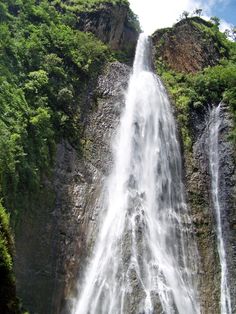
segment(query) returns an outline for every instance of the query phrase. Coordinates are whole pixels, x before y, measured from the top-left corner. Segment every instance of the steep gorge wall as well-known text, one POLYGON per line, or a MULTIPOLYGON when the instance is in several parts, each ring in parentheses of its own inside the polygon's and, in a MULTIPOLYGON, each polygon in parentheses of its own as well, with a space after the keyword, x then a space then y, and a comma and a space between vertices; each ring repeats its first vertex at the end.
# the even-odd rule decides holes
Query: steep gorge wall
MULTIPOLYGON (((75 291, 75 280, 79 279, 78 269, 84 265, 95 235, 97 222, 96 203, 101 190, 103 177, 108 173, 111 161, 111 153, 110 140, 113 134, 113 129, 117 124, 121 108, 124 102, 124 92, 129 79, 130 68, 118 62, 112 62, 103 67, 100 77, 93 77, 85 84, 78 82, 78 95, 74 102, 74 111, 80 118, 76 119, 80 135, 75 143, 64 137, 57 143, 55 161, 51 176, 43 177, 38 195, 31 195, 24 199, 23 209, 17 219, 15 230, 16 253, 15 258, 15 268, 17 293, 22 303, 23 307, 31 313, 46 314, 67 313, 68 301, 75 291)), ((124 5, 105 4, 89 12, 79 12, 77 29, 92 32, 101 40, 115 50, 127 49, 125 55, 132 59, 138 35, 137 30, 129 24, 128 17, 129 7, 124 5)))
POLYGON ((107 65, 99 78, 93 94, 88 101, 89 105, 86 115, 83 134, 84 142, 84 155, 79 154, 65 138, 57 146, 56 161, 53 175, 50 181, 46 181, 42 194, 38 196, 38 204, 32 204, 22 216, 18 224, 16 236, 16 271, 18 295, 22 298, 24 306, 32 313, 68 313, 69 299, 76 293, 75 289, 77 278, 81 277, 77 270, 86 264, 86 258, 89 254, 90 248, 96 235, 97 219, 96 205, 101 191, 103 178, 109 171, 111 163, 111 149, 110 144, 114 129, 118 122, 121 109, 124 104, 124 91, 127 86, 130 70, 128 66, 116 62, 107 65))
MULTIPOLYGON (((20 218, 16 232, 16 269, 18 294, 22 298, 24 306, 32 313, 68 313, 71 298, 75 292, 75 279, 81 280, 81 270, 86 263, 97 229, 97 211, 96 206, 104 178, 109 172, 112 160, 110 142, 117 124, 124 101, 124 93, 129 78, 130 68, 115 61, 107 66, 96 82, 93 82, 86 92, 86 100, 83 105, 83 154, 77 151, 67 139, 62 139, 57 146, 56 160, 52 178, 45 180, 41 193, 34 202, 26 199, 27 209, 20 218)), ((219 313, 220 267, 216 244, 216 235, 215 220, 211 203, 207 140, 209 112, 208 108, 191 110, 189 121, 189 130, 192 135, 192 150, 184 150, 185 178, 188 202, 191 208, 200 258, 200 282, 202 306, 206 314, 219 313)), ((220 132, 221 178, 223 187, 221 196, 225 205, 225 231, 227 228, 227 250, 231 283, 232 298, 235 306, 235 245, 235 217, 235 161, 234 148, 227 138, 232 122, 228 108, 224 106, 222 110, 223 124, 220 132)), ((94 32, 98 37, 115 49, 124 49, 131 41, 133 52, 137 33, 132 35, 130 40, 130 30, 126 24, 126 14, 121 7, 114 13, 112 8, 107 11, 103 9, 95 13, 81 13, 78 26, 81 30, 94 32)), ((195 49, 200 35, 191 39, 191 30, 185 38, 181 29, 178 33, 179 39, 183 37, 186 44, 183 52, 170 37, 164 38, 164 50, 155 50, 156 58, 161 57, 175 69, 190 72, 200 70, 205 66, 217 62, 219 54, 210 44, 211 50, 207 50, 206 46, 195 49), (190 57, 183 57, 186 51, 190 57)), ((161 38, 157 33, 154 38, 155 47, 157 47, 161 38)))
MULTIPOLYGON (((210 108, 204 108, 199 111, 192 110, 191 115, 191 130, 193 134, 193 144, 191 152, 185 150, 186 185, 189 204, 192 211, 192 217, 194 225, 200 258, 200 286, 201 300, 203 308, 203 313, 220 313, 219 302, 220 304, 220 282, 221 272, 217 246, 217 232, 215 210, 213 206, 211 190, 211 178, 209 166, 209 130, 210 108)), ((232 305, 235 310, 235 236, 235 186, 236 180, 235 153, 233 143, 229 141, 228 136, 232 127, 232 119, 228 106, 222 105, 221 112, 221 124, 219 136, 219 162, 220 172, 219 187, 222 218, 222 226, 226 249, 227 262, 229 274, 229 281, 232 305)))
POLYGON ((91 12, 83 12, 78 14, 78 19, 77 26, 79 30, 87 32, 91 32, 96 35, 99 39, 108 44, 112 49, 117 50, 125 51, 131 56, 133 56, 135 51, 136 42, 138 38, 138 33, 134 31, 134 27, 131 22, 129 17, 130 11, 129 7, 124 5, 119 6, 115 6, 111 4, 100 5, 99 7, 91 12))
MULTIPOLYGON (((187 145, 182 137, 182 147, 185 172, 185 182, 188 204, 190 208, 200 258, 199 273, 199 280, 200 296, 202 307, 202 313, 220 313, 220 280, 221 272, 217 246, 217 236, 216 219, 212 202, 211 187, 211 180, 209 166, 209 120, 211 107, 217 105, 213 103, 208 105, 191 106, 185 117, 187 121, 185 127, 191 139, 191 146, 187 145)), ((154 48, 153 53, 157 66, 162 65, 169 71, 174 71, 178 73, 195 73, 207 67, 216 65, 224 52, 216 38, 203 30, 209 27, 209 23, 197 17, 189 20, 183 20, 171 28, 156 31, 153 35, 154 48)), ((235 146, 228 136, 233 129, 232 113, 228 105, 222 104, 221 117, 222 121, 219 135, 220 185, 220 193, 219 197, 222 205, 222 213, 223 235, 225 240, 227 260, 229 275, 229 281, 233 313, 236 311, 235 286, 236 279, 235 266, 236 257, 235 243, 236 239, 235 226, 236 213, 235 208, 236 169, 235 162, 235 146)), ((178 117, 183 113, 172 100, 177 121, 182 121, 178 117)), ((179 130, 184 126, 179 122, 179 130)))

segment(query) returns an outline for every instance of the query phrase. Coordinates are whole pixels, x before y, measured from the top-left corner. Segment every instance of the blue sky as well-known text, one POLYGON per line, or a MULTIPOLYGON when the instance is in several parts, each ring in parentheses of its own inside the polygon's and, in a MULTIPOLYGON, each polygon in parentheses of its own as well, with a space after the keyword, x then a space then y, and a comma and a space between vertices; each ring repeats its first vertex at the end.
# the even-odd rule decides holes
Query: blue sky
POLYGON ((205 18, 208 19, 212 16, 218 16, 222 21, 221 25, 221 29, 230 28, 231 25, 236 25, 236 0, 129 0, 132 9, 139 17, 143 30, 149 34, 153 33, 156 29, 164 27, 172 26, 177 20, 183 11, 193 12, 197 8, 203 9, 205 18))
POLYGON ((231 23, 234 25, 236 25, 236 0, 226 1, 223 5, 214 5, 212 9, 215 15, 222 18, 229 23, 231 23))

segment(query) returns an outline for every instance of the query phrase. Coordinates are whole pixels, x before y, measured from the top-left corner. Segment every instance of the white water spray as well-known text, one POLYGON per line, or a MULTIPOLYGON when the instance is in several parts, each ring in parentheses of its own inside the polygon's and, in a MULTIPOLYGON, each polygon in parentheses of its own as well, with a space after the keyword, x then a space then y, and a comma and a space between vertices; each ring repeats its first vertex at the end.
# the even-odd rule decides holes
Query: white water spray
POLYGON ((133 71, 129 84, 126 100, 126 105, 120 123, 115 142, 113 144, 114 166, 101 198, 101 224, 93 255, 84 276, 84 283, 78 287, 78 296, 74 303, 72 314, 138 314, 167 313, 194 314, 200 312, 196 290, 196 266, 198 262, 195 243, 192 237, 191 225, 185 200, 181 178, 181 159, 175 125, 167 95, 161 82, 151 71, 151 44, 149 38, 142 34, 138 43, 133 71))
POLYGON ((219 197, 219 155, 218 140, 219 130, 221 122, 220 115, 220 104, 218 107, 214 108, 211 113, 210 120, 210 142, 209 157, 210 165, 211 179, 212 199, 216 217, 217 229, 217 240, 218 252, 220 261, 221 269, 221 314, 232 314, 231 306, 231 302, 230 295, 227 278, 228 274, 227 270, 226 255, 222 229, 222 224, 221 209, 219 197))

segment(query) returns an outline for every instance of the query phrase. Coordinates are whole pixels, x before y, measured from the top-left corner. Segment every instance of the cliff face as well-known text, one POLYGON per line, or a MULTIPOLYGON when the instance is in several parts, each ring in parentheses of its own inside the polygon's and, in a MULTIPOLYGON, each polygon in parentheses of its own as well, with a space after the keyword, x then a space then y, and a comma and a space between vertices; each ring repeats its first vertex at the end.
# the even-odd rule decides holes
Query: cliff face
MULTIPOLYGON (((52 177, 45 179, 41 191, 34 200, 25 200, 26 211, 20 214, 16 231, 16 260, 15 265, 18 294, 29 312, 43 314, 69 313, 70 300, 76 293, 76 281, 81 282, 83 268, 87 264, 90 251, 96 236, 98 220, 97 204, 105 175, 109 173, 112 161, 110 142, 119 119, 121 110, 124 105, 124 94, 129 78, 130 68, 117 62, 106 65, 98 80, 93 80, 81 94, 82 104, 81 130, 80 139, 83 149, 81 153, 67 138, 62 138, 56 148, 56 158, 52 177)), ((183 149, 183 158, 185 166, 185 180, 188 203, 190 207, 200 256, 200 294, 202 302, 203 313, 219 313, 220 275, 220 268, 217 250, 215 219, 211 202, 208 145, 208 135, 209 109, 205 108, 194 108, 190 111, 188 126, 192 139, 191 150, 183 149)), ((181 22, 173 29, 156 32, 153 37, 155 58, 162 58, 171 69, 187 72, 194 72, 202 69, 206 66, 216 64, 221 56, 213 41, 204 41, 197 25, 181 22)), ((223 106, 221 114, 223 121, 220 133, 220 167, 221 171, 220 182, 222 188, 220 197, 225 205, 224 229, 227 246, 228 263, 232 300, 235 308, 235 247, 236 231, 235 197, 235 158, 233 144, 227 139, 232 122, 228 106, 223 106)), ((79 13, 77 26, 80 30, 92 32, 114 49, 123 50, 127 48, 133 53, 138 33, 129 25, 127 7, 121 6, 105 5, 94 11, 79 13)))
MULTIPOLYGON (((123 103, 124 91, 128 81, 130 68, 117 62, 108 65, 102 69, 99 63, 93 68, 94 72, 87 70, 93 61, 93 52, 85 51, 87 37, 83 36, 79 46, 72 53, 70 49, 74 38, 70 38, 70 43, 64 51, 57 51, 60 57, 48 51, 49 57, 53 59, 51 65, 59 60, 59 64, 49 75, 53 82, 51 92, 60 86, 60 74, 71 76, 77 71, 78 76, 69 83, 63 79, 61 91, 65 92, 60 100, 61 92, 57 93, 55 105, 58 115, 62 114, 67 124, 65 131, 55 130, 64 135, 58 136, 54 166, 48 174, 42 175, 39 191, 33 194, 28 193, 22 185, 22 201, 19 205, 19 214, 16 219, 15 234, 16 250, 14 267, 16 275, 16 282, 17 294, 22 301, 23 306, 31 313, 45 314, 66 312, 68 301, 75 288, 75 281, 79 277, 78 270, 84 264, 95 234, 97 221, 96 204, 99 195, 104 174, 108 172, 111 159, 110 148, 110 141, 120 113, 120 109, 123 103), (76 57, 80 49, 90 59, 85 69, 77 68, 83 63, 83 59, 76 57), (101 69, 99 78, 97 74, 97 69, 101 69), (61 67, 65 63, 65 72, 61 67), (73 80, 75 88, 70 84, 73 80)), ((98 9, 73 15, 73 21, 78 19, 78 25, 73 25, 73 36, 76 36, 78 28, 85 32, 91 31, 104 42, 110 45, 111 50, 127 48, 127 55, 132 58, 138 33, 129 23, 128 17, 129 7, 124 5, 98 5, 98 9)), ((70 28, 66 25, 60 25, 60 31, 56 37, 64 36, 62 32, 70 28)), ((91 50, 99 50, 100 41, 97 47, 87 44, 91 50)), ((67 42, 68 33, 63 38, 63 44, 67 42)), ((57 8, 64 18, 69 17, 57 8)), ((31 20, 36 19, 41 27, 42 20, 37 20, 34 16, 31 20)), ((102 47, 100 54, 104 53, 102 47)), ((99 54, 96 59, 101 59, 99 54)), ((91 42, 94 37, 90 36, 91 42)))
POLYGON ((33 205, 30 209, 30 216, 28 211, 23 214, 19 222, 16 237, 16 269, 18 294, 22 299, 26 308, 33 313, 68 313, 69 302, 68 301, 75 291, 75 284, 80 275, 77 270, 86 264, 86 258, 96 235, 97 219, 96 205, 101 191, 104 174, 108 173, 111 163, 111 152, 110 141, 119 118, 121 109, 124 103, 124 92, 129 78, 130 68, 117 62, 108 65, 98 79, 98 83, 94 88, 94 92, 84 105, 87 112, 83 122, 84 153, 83 157, 67 140, 63 139, 57 146, 56 159, 53 178, 45 184, 43 194, 38 196, 38 203, 33 205))
MULTIPOLYGON (((221 273, 220 264, 217 247, 217 226, 215 210, 212 202, 211 185, 211 179, 209 161, 209 133, 209 120, 210 108, 205 108, 201 110, 192 110, 191 115, 191 130, 194 137, 192 151, 185 151, 186 186, 188 201, 191 209, 200 259, 200 291, 203 313, 220 313, 220 279, 221 273)), ((227 258, 227 263, 229 274, 229 279, 231 298, 233 309, 235 306, 235 253, 235 237, 236 237, 234 224, 235 218, 235 172, 236 174, 234 147, 232 142, 229 141, 228 136, 232 128, 232 118, 229 109, 226 105, 222 105, 221 112, 221 124, 219 136, 219 164, 220 168, 219 179, 219 196, 221 207, 221 215, 223 234, 227 258)))
MULTIPOLYGON (((189 134, 191 145, 186 145, 182 137, 183 160, 185 171, 185 183, 188 201, 194 225, 200 259, 199 272, 199 284, 202 313, 220 313, 220 281, 221 271, 217 245, 217 226, 211 191, 211 178, 209 164, 209 145, 210 111, 216 104, 214 99, 210 104, 211 98, 209 90, 208 104, 198 106, 180 103, 178 105, 173 101, 176 117, 179 122, 179 129, 182 130, 184 121, 184 131, 189 134)), ((217 40, 218 33, 209 33, 210 24, 196 17, 179 22, 172 28, 157 31, 153 34, 154 52, 154 59, 158 65, 164 66, 165 71, 179 72, 183 74, 194 73, 207 67, 216 65, 221 57, 227 55, 227 49, 217 40)), ((235 188, 236 184, 235 171, 235 148, 233 142, 228 139, 233 127, 233 117, 229 105, 222 104, 221 111, 221 125, 219 133, 219 162, 220 166, 219 181, 220 190, 219 197, 221 205, 223 234, 227 258, 228 274, 233 313, 236 309, 235 289, 235 258, 236 252, 234 243, 236 239, 235 228, 235 188)), ((183 79, 176 83, 174 92, 181 90, 183 79)), ((185 88, 191 87, 185 84, 185 88)))
POLYGON ((101 40, 105 43, 109 44, 112 49, 126 51, 130 56, 134 56, 135 48, 138 36, 138 32, 132 24, 130 20, 130 10, 128 6, 122 5, 102 4, 95 9, 90 12, 84 12, 78 13, 78 19, 77 26, 79 30, 87 32, 91 32, 97 36, 101 40))
POLYGON ((215 45, 217 39, 210 35, 208 36, 199 26, 208 30, 212 24, 196 17, 191 19, 183 20, 176 24, 173 28, 169 28, 158 30, 152 35, 155 48, 156 59, 160 58, 172 69, 178 72, 185 72, 190 73, 199 71, 208 66, 212 66, 217 64, 221 56, 222 52, 220 50, 218 45, 215 45))
POLYGON ((57 199, 57 223, 58 233, 63 235, 57 239, 56 276, 58 284, 54 294, 54 303, 52 313, 67 313, 70 305, 70 299, 76 291, 76 283, 80 284, 83 269, 87 264, 87 259, 97 233, 98 215, 98 203, 104 177, 109 172, 112 160, 110 143, 119 119, 121 109, 124 104, 124 90, 127 84, 130 72, 130 68, 117 62, 108 65, 101 76, 99 77, 95 92, 96 96, 95 101, 91 101, 91 105, 89 113, 85 122, 84 134, 86 149, 85 155, 81 158, 73 149, 69 143, 64 142, 60 143, 58 147, 57 160, 55 172, 55 183, 57 199))

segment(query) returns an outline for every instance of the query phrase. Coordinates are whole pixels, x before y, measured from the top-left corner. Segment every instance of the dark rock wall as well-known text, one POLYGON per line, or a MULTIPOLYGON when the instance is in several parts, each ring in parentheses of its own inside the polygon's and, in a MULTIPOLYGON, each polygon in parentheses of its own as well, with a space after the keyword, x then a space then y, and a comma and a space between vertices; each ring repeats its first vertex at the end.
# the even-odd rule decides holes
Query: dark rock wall
MULTIPOLYGON (((202 313, 220 313, 220 285, 221 271, 217 247, 217 239, 216 220, 215 213, 212 202, 211 187, 211 181, 209 165, 209 124, 210 108, 199 108, 191 111, 190 126, 193 138, 193 150, 184 152, 186 175, 186 188, 188 201, 191 211, 198 248, 200 260, 199 271, 199 284, 200 296, 202 307, 202 313)), ((219 177, 219 184, 220 188, 219 195, 221 205, 223 232, 225 242, 227 261, 229 273, 229 282, 233 308, 235 313, 235 284, 236 280, 235 267, 235 241, 236 237, 235 230, 235 188, 236 184, 235 171, 235 156, 233 143, 229 141, 228 137, 232 126, 232 120, 230 114, 229 109, 226 105, 222 105, 221 112, 221 117, 222 121, 219 133, 219 163, 220 168, 219 177)))
POLYGON ((27 208, 18 218, 17 225, 15 229, 15 244, 16 248, 15 267, 17 295, 21 300, 24 308, 31 311, 29 313, 52 313, 48 310, 51 304, 51 292, 54 286, 54 266, 52 262, 53 261, 55 244, 53 241, 53 236, 55 228, 53 213, 54 196, 51 187, 51 183, 45 181, 45 185, 42 189, 42 192, 36 196, 29 199, 25 199, 25 208, 27 208))
POLYGON ((200 297, 203 313, 220 313, 219 309, 220 295, 220 271, 219 260, 217 251, 216 234, 213 211, 210 206, 211 202, 211 179, 209 175, 209 160, 208 155, 209 153, 208 138, 209 109, 203 107, 202 110, 192 111, 191 120, 191 128, 194 140, 193 143, 193 148, 191 152, 187 151, 184 151, 186 175, 186 189, 189 207, 190 207, 200 259, 199 272, 199 283, 200 297))
POLYGON ((124 92, 129 79, 130 68, 117 62, 108 64, 103 73, 98 79, 98 83, 90 100, 90 106, 84 119, 84 156, 76 151, 66 140, 62 140, 57 147, 56 161, 53 178, 45 184, 42 193, 33 204, 28 199, 29 205, 28 210, 22 215, 18 223, 16 238, 16 261, 15 265, 18 294, 23 301, 24 307, 28 309, 31 313, 46 314, 68 313, 69 302, 65 302, 75 293, 76 280, 82 276, 77 271, 83 269, 96 235, 98 218, 97 205, 101 191, 103 179, 109 173, 112 157, 110 143, 119 119, 120 113, 124 104, 124 92))
POLYGON ((232 129, 233 123, 231 115, 227 106, 223 104, 221 107, 221 118, 222 120, 219 137, 219 166, 220 170, 219 185, 220 186, 219 193, 219 197, 221 205, 223 234, 226 248, 226 255, 229 277, 228 275, 232 306, 232 313, 236 313, 236 196, 236 162, 235 147, 228 138, 229 134, 232 129))
MULTIPOLYGON (((65 139, 60 142, 57 147, 56 162, 53 177, 45 183, 41 193, 33 200, 26 200, 28 209, 19 219, 16 231, 16 272, 18 293, 29 313, 48 314, 68 313, 69 301, 76 292, 76 280, 80 284, 82 271, 87 262, 97 231, 98 219, 97 204, 105 176, 109 174, 112 162, 112 157, 110 143, 119 119, 124 102, 124 94, 129 80, 130 68, 117 62, 108 65, 104 70, 85 105, 82 136, 83 156, 65 139)), ((202 304, 202 314, 219 314, 220 290, 220 268, 216 242, 215 219, 211 201, 208 150, 208 132, 209 112, 208 108, 199 108, 191 111, 190 128, 193 140, 192 151, 183 151, 187 197, 193 221, 200 259, 199 276, 200 295, 202 304)), ((170 66, 179 71, 193 72, 201 69, 205 66, 215 64, 220 56, 211 43, 203 44, 201 40, 199 30, 187 23, 179 23, 174 30, 155 32, 154 39, 156 56, 161 55, 170 66), (158 43, 163 39, 163 44, 158 49, 158 43)), ((224 229, 232 299, 235 313, 235 299, 236 231, 235 150, 227 138, 232 124, 228 108, 224 105, 221 112, 223 121, 220 133, 220 197, 224 206, 224 229)), ((107 11, 102 7, 96 12, 80 13, 78 27, 84 31, 90 31, 115 49, 126 49, 128 41, 133 52, 138 34, 131 29, 127 21, 127 8, 122 6, 115 10, 113 6, 109 6, 107 11)))
POLYGON ((77 27, 82 31, 91 32, 97 36, 101 40, 105 43, 109 44, 112 49, 126 51, 130 56, 134 56, 135 48, 138 36, 138 32, 130 23, 128 16, 129 10, 128 6, 123 5, 117 6, 110 4, 99 5, 97 9, 90 12, 83 12, 78 14, 78 20, 77 27))

